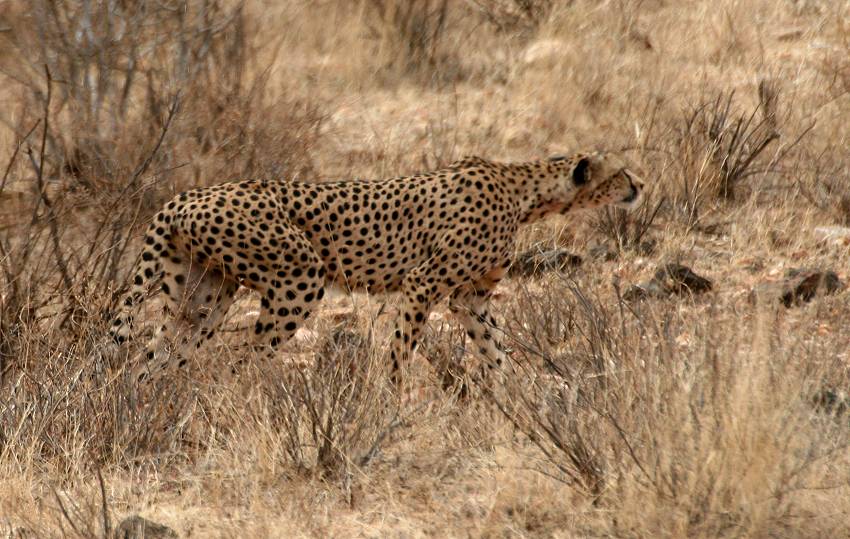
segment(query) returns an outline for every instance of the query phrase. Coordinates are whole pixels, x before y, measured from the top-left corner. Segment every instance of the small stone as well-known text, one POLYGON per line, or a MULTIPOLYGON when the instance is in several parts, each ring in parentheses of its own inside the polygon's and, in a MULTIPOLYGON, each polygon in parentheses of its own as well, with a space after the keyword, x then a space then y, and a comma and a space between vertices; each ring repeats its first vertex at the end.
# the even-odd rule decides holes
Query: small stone
POLYGON ((543 39, 533 43, 526 48, 523 55, 523 61, 527 64, 531 64, 541 62, 548 63, 559 59, 565 56, 567 52, 566 44, 560 40, 552 39, 543 39))
POLYGON ((652 297, 663 297, 668 295, 667 291, 654 280, 651 280, 644 283, 633 285, 625 291, 622 297, 626 302, 633 302, 643 300, 652 297))
POLYGON ((821 240, 829 240, 845 238, 850 239, 850 228, 839 226, 824 226, 814 228, 814 233, 817 238, 821 240))
POLYGON ((818 227, 814 229, 814 235, 819 241, 831 245, 841 247, 850 246, 850 228, 839 226, 827 226, 823 227, 818 227))
POLYGON ((332 330, 327 338, 321 341, 314 354, 315 366, 320 369, 338 367, 341 361, 345 361, 351 367, 360 362, 350 361, 369 352, 369 343, 367 338, 357 332, 342 326, 338 327, 332 330))
POLYGON ((336 350, 345 349, 359 349, 368 345, 368 339, 359 333, 344 327, 337 327, 332 332, 325 345, 332 349, 336 350))
POLYGON ((812 399, 814 406, 816 410, 828 414, 838 416, 846 414, 850 408, 850 399, 845 392, 832 388, 823 388, 814 395, 812 399))
POLYGON ((588 252, 591 257, 597 260, 610 261, 616 260, 618 257, 617 251, 606 244, 601 244, 590 248, 588 252))
POLYGON ((781 296, 781 301, 786 307, 811 301, 817 294, 828 295, 834 294, 843 288, 843 284, 835 272, 814 270, 794 269, 788 271, 786 278, 787 288, 781 296))
POLYGON ((663 286, 672 293, 677 294, 697 294, 706 292, 711 290, 713 285, 711 281, 695 273, 688 267, 680 264, 670 263, 658 270, 653 279, 659 283, 663 283, 663 286))
POLYGON ((831 295, 843 289, 844 285, 835 272, 806 269, 791 269, 786 274, 784 279, 776 282, 763 283, 753 288, 750 295, 751 303, 768 303, 777 301, 788 308, 806 303, 819 295, 831 295))
POLYGON ((115 539, 177 539, 178 534, 168 527, 148 520, 136 515, 134 515, 123 520, 115 531, 114 536, 115 539))
POLYGON ((637 253, 643 256, 651 256, 656 250, 657 245, 657 241, 653 239, 649 239, 641 242, 636 246, 637 253))
POLYGON ((665 297, 673 295, 686 295, 700 294, 712 289, 712 282, 694 272, 689 267, 678 264, 671 263, 663 266, 658 269, 652 279, 644 283, 632 286, 623 295, 623 299, 630 302, 645 299, 651 297, 665 297))
POLYGON ((510 276, 532 276, 554 271, 562 271, 566 269, 580 266, 583 261, 580 256, 570 253, 565 249, 560 248, 543 251, 539 249, 532 249, 519 254, 516 258, 509 271, 510 276))

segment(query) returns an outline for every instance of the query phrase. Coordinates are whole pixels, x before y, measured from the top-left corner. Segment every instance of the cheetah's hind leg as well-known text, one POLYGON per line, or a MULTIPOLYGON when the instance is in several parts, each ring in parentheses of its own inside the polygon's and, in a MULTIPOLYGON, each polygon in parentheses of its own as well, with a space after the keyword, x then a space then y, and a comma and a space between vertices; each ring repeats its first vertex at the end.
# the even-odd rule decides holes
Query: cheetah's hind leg
POLYGON ((150 376, 175 367, 182 369, 188 365, 187 353, 198 348, 212 337, 219 323, 232 304, 239 284, 220 270, 191 264, 183 264, 181 259, 173 256, 163 259, 164 271, 162 286, 165 297, 165 320, 145 348, 143 357, 133 374, 134 379, 141 381, 150 376))

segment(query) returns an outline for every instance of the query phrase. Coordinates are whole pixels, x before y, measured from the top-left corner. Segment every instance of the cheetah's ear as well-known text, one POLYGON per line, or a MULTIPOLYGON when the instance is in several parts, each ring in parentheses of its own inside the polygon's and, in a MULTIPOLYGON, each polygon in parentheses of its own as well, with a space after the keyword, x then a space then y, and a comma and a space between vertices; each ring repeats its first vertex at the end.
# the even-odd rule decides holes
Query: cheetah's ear
POLYGON ((581 186, 587 183, 590 178, 590 159, 587 157, 582 157, 575 165, 572 173, 573 183, 577 186, 581 186))

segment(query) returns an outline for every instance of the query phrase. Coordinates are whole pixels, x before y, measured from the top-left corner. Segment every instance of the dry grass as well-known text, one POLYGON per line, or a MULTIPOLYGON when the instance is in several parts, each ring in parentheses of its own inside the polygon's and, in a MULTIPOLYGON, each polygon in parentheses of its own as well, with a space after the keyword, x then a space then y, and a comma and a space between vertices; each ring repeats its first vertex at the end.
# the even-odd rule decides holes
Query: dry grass
MULTIPOLYGON (((0 368, 0 526, 29 528, 44 537, 102 537, 126 514, 139 513, 192 537, 369 536, 841 537, 850 534, 850 421, 840 400, 848 389, 848 291, 791 309, 749 302, 750 288, 793 267, 827 267, 850 279, 848 245, 816 238, 815 227, 850 224, 850 46, 849 7, 840 1, 619 1, 383 0, 300 2, 198 0, 170 2, 0 1, 0 368), (653 186, 648 204, 637 214, 604 213, 549 221, 524 230, 519 245, 562 245, 586 258, 573 274, 508 280, 495 303, 514 353, 510 374, 460 400, 422 358, 445 362, 463 357, 463 331, 439 308, 407 377, 412 388, 399 399, 387 382, 385 353, 394 302, 368 297, 330 301, 273 366, 258 363, 239 346, 256 298, 244 294, 216 341, 192 359, 191 376, 168 379, 144 395, 127 379, 133 350, 118 358, 101 353, 105 325, 128 276, 142 227, 159 203, 184 188, 245 177, 316 178, 391 176, 440 166, 465 153, 521 160, 583 148, 624 150, 653 186), (673 259, 716 281, 708 296, 623 303, 620 292, 673 259), (592 257, 593 246, 608 243, 613 260, 592 257)), ((151 301, 145 318, 156 320, 158 303, 151 301)))

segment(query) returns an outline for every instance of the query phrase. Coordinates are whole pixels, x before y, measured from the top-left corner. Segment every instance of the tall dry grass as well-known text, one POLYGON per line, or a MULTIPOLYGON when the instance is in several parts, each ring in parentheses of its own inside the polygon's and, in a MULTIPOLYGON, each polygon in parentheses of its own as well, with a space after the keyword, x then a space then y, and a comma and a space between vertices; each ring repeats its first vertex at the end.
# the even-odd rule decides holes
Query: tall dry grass
MULTIPOLYGON (((810 1, 565 2, 468 0, 279 2, 207 0, 165 2, 41 0, 0 3, 0 144, 0 516, 8 530, 24 526, 40 536, 107 537, 125 514, 140 513, 191 537, 376 536, 842 537, 848 531, 848 292, 790 309, 749 299, 751 286, 780 278, 789 267, 824 266, 848 278, 847 244, 819 240, 815 228, 850 223, 848 7, 842 3, 810 1), (523 231, 518 245, 563 245, 584 257, 583 266, 569 273, 508 280, 493 305, 513 352, 511 366, 484 386, 476 384, 480 367, 464 350, 463 333, 441 307, 432 317, 416 360, 406 368, 410 389, 399 395, 387 381, 386 346, 395 302, 372 297, 332 300, 271 365, 240 347, 256 299, 244 293, 215 341, 191 358, 190 375, 166 377, 144 393, 126 375, 148 330, 118 355, 103 353, 104 328, 123 290, 143 226, 160 203, 185 188, 247 177, 316 179, 389 176, 437 167, 467 153, 518 160, 587 148, 622 150, 652 185, 647 203, 638 213, 604 212, 541 223, 523 231), (685 263, 716 281, 709 296, 624 302, 622 292, 668 259, 685 263), (465 395, 455 379, 472 382, 465 395)), ((140 318, 152 324, 160 314, 154 297, 140 318)))

